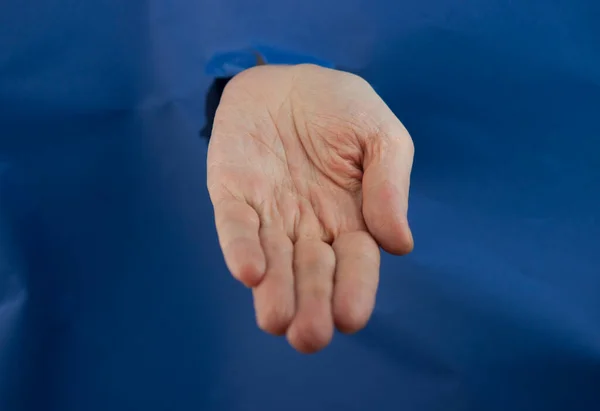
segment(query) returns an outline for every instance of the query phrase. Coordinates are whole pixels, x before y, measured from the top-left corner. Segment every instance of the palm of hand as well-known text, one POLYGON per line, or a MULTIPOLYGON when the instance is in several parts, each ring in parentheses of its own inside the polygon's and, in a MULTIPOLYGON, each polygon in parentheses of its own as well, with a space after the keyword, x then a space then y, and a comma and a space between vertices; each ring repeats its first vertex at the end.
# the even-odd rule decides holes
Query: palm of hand
POLYGON ((394 253, 403 254, 412 249, 412 241, 406 220, 406 206, 410 168, 412 164, 412 143, 404 128, 367 84, 357 77, 346 73, 309 66, 281 67, 266 66, 249 70, 234 78, 225 91, 216 116, 208 157, 208 187, 214 206, 219 239, 228 266, 233 275, 253 290, 257 320, 263 330, 278 335, 286 333, 291 344, 301 352, 313 352, 327 345, 332 337, 334 325, 344 332, 356 331, 365 325, 373 309, 378 281, 379 261, 379 245, 394 253))

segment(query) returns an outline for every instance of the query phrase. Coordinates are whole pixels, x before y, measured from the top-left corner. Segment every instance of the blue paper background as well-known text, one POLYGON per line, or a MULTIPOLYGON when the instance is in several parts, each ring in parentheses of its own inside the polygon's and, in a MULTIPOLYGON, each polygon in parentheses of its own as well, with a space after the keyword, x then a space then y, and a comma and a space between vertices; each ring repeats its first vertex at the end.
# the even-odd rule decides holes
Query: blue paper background
POLYGON ((394 0, 310 0, 303 2, 220 0, 94 0, 4 0, 0 7, 0 410, 98 411, 103 410, 287 410, 490 410, 600 410, 600 126, 596 117, 600 111, 600 3, 593 0, 394 0), (211 80, 205 66, 214 55, 258 44, 310 55, 363 74, 383 96, 412 133, 417 149, 409 214, 417 244, 414 254, 404 258, 384 257, 378 305, 369 328, 354 337, 336 337, 332 347, 313 357, 298 356, 282 341, 261 334, 254 325, 250 294, 228 276, 217 245, 205 183, 206 144, 197 135, 203 124, 204 97, 211 80))

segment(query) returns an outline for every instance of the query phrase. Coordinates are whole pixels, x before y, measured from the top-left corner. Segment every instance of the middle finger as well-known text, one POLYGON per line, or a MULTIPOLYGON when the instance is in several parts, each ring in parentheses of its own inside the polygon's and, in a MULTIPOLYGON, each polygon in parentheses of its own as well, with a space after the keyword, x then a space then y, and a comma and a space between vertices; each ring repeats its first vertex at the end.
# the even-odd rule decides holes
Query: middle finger
POLYGON ((305 353, 313 353, 325 347, 332 339, 334 330, 332 310, 333 282, 336 262, 334 251, 330 245, 317 239, 303 239, 296 242, 294 249, 294 270, 296 297, 296 314, 287 333, 287 337, 290 344, 299 351, 305 353))

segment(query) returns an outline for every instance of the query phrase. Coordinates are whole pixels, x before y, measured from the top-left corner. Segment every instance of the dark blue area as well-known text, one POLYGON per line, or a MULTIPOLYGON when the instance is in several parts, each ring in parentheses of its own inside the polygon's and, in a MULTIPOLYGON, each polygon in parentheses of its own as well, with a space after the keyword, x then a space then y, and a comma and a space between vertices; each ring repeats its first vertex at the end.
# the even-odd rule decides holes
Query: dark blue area
POLYGON ((302 8, 281 1, 99 1, 49 0, 42 2, 8 0, 0 8, 0 411, 180 410, 420 410, 587 410, 600 409, 600 166, 600 126, 596 118, 600 105, 600 6, 594 0, 504 0, 350 1, 324 0, 304 2, 302 8), (312 358, 295 354, 283 341, 261 334, 254 324, 250 295, 227 274, 217 243, 205 181, 206 144, 197 136, 205 120, 205 97, 212 80, 205 72, 208 61, 220 53, 254 47, 257 43, 314 56, 364 75, 406 124, 417 146, 409 216, 417 239, 415 253, 405 258, 384 257, 377 309, 368 328, 354 337, 336 336, 332 347, 312 358))

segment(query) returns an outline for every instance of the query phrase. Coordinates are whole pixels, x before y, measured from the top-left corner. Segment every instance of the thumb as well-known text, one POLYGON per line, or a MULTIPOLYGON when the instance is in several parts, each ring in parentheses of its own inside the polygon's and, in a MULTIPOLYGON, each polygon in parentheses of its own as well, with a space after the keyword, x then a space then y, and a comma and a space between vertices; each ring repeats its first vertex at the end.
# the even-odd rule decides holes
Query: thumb
POLYGON ((409 134, 404 127, 391 111, 386 106, 385 117, 381 123, 380 132, 365 142, 364 172, 362 184, 363 188, 363 215, 370 233, 384 250, 392 254, 403 255, 411 252, 414 245, 412 234, 407 220, 408 202, 411 169, 413 164, 414 146, 409 134))

